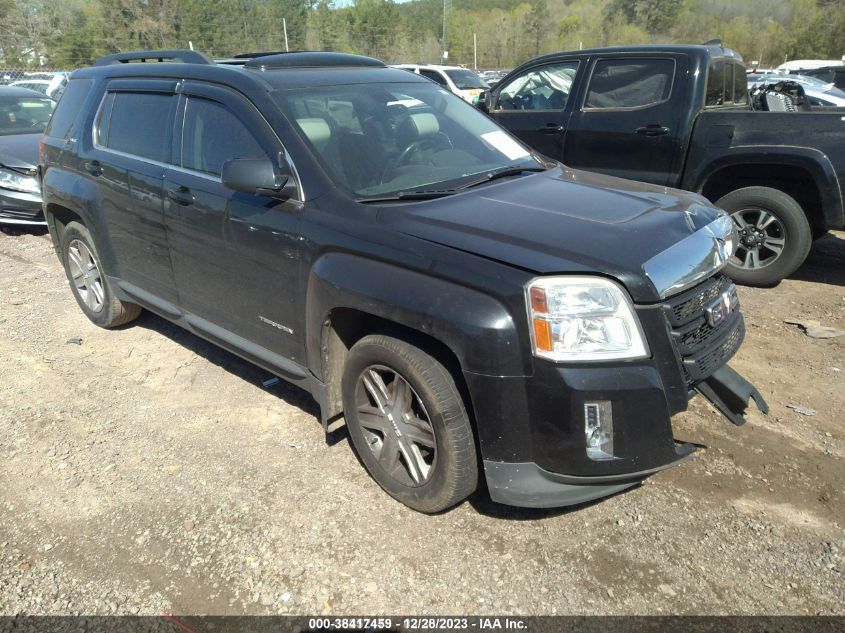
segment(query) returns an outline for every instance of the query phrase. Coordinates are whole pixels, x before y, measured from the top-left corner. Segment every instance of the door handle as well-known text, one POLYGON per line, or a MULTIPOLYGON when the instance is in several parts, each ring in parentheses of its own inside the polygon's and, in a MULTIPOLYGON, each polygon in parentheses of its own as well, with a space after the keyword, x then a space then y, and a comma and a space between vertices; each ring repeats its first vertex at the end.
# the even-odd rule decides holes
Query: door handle
POLYGON ((654 123, 636 129, 637 134, 651 137, 665 135, 670 132, 670 128, 663 126, 658 123, 654 123))
POLYGON ((550 123, 545 126, 537 129, 537 131, 544 134, 558 134, 564 132, 564 126, 557 124, 550 123))
POLYGON ((85 170, 89 172, 93 176, 97 177, 103 174, 103 169, 99 161, 95 160, 83 163, 85 170))
POLYGON ((166 194, 169 199, 182 206, 189 206, 193 204, 195 199, 191 191, 186 187, 182 186, 175 189, 168 189, 166 194))

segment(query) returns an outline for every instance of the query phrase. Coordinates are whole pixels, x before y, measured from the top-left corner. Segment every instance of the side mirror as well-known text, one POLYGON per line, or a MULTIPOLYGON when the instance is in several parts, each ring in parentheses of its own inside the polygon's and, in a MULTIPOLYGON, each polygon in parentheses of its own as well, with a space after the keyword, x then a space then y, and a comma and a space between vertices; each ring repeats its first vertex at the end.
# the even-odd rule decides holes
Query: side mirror
POLYGON ((252 159, 248 158, 239 158, 227 161, 223 164, 221 178, 224 185, 233 190, 258 195, 276 195, 280 193, 290 179, 291 174, 287 163, 282 162, 281 168, 277 170, 269 158, 252 159))
POLYGON ((491 97, 490 90, 486 90, 479 94, 476 104, 475 103, 476 107, 486 113, 489 113, 489 109, 491 97))

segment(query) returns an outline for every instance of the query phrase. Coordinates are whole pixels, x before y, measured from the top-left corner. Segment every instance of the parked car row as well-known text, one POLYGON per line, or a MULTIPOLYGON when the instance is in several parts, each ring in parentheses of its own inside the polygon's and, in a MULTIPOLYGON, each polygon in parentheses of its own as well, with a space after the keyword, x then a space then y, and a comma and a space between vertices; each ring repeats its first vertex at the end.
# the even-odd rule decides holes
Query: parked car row
MULTIPOLYGON (((675 442, 670 419, 699 393, 735 424, 741 424, 750 399, 766 411, 759 392, 727 365, 742 343, 745 331, 734 284, 723 274, 736 249, 750 249, 750 238, 734 229, 729 216, 699 195, 665 186, 681 168, 669 162, 653 168, 654 185, 573 169, 544 145, 540 152, 512 136, 503 126, 542 132, 527 139, 558 139, 567 125, 580 125, 590 134, 564 144, 582 153, 623 156, 609 171, 618 175, 640 175, 628 163, 646 165, 656 155, 676 153, 692 113, 680 85, 692 65, 720 64, 718 94, 710 96, 716 109, 725 99, 739 103, 736 60, 706 48, 649 50, 643 59, 595 52, 537 61, 515 70, 492 95, 491 118, 426 77, 369 58, 331 53, 286 53, 219 65, 194 50, 120 53, 74 73, 43 137, 42 208, 73 296, 92 323, 108 328, 130 323, 145 308, 308 390, 318 402, 324 427, 343 414, 352 444, 369 474, 389 494, 417 511, 437 513, 475 492, 481 477, 496 502, 535 507, 571 505, 615 493, 686 460, 695 446, 675 442), (594 132, 572 107, 587 90, 586 112, 597 113, 604 131, 594 132), (497 106, 503 93, 515 109, 497 106)), ((740 127, 733 119, 710 126, 703 147, 728 146, 726 126, 740 127)), ((713 79, 687 86, 702 98, 716 89, 713 79)), ((768 226, 761 210, 745 226, 768 226)), ((461 78, 442 70, 460 91, 461 78)))
POLYGON ((0 86, 0 224, 36 226, 45 225, 39 181, 37 177, 39 141, 48 124, 55 105, 53 100, 38 92, 24 88, 9 86, 0 86))

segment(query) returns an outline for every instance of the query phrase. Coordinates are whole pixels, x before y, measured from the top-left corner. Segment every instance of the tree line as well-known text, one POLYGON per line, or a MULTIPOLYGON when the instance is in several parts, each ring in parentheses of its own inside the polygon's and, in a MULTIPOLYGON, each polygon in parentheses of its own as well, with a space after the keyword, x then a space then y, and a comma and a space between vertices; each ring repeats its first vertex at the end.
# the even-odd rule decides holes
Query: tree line
POLYGON ((668 43, 697 43, 716 38, 762 66, 775 66, 790 58, 839 59, 845 54, 845 0, 577 0, 448 0, 444 35, 444 0, 413 0, 399 4, 391 0, 354 0, 350 7, 336 7, 331 0, 0 0, 0 65, 72 68, 88 64, 103 54, 128 50, 193 47, 216 58, 246 52, 285 50, 285 29, 289 49, 333 50, 365 54, 393 62, 438 62, 448 50, 448 63, 487 68, 509 68, 533 56, 547 52, 623 44, 668 43))

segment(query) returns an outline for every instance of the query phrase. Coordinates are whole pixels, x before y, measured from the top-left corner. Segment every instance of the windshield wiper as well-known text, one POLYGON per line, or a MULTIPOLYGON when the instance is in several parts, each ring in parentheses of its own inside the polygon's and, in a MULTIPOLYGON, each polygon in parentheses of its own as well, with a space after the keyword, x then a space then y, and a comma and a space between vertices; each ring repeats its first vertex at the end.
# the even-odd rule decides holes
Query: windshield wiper
POLYGON ((544 167, 527 167, 509 166, 487 172, 477 179, 469 182, 459 187, 460 191, 466 189, 495 180, 501 178, 512 176, 519 175, 525 172, 542 172, 548 169, 544 167))
POLYGON ((456 188, 442 189, 404 190, 388 196, 358 197, 358 201, 363 203, 408 200, 426 200, 450 196, 472 187, 501 178, 519 175, 525 172, 539 172, 548 171, 547 167, 528 167, 509 166, 486 172, 480 177, 456 188))
POLYGON ((439 189, 437 190, 410 190, 400 191, 395 194, 387 196, 379 196, 358 198, 358 202, 366 203, 405 200, 426 200, 439 198, 449 196, 457 193, 457 189, 439 189))

